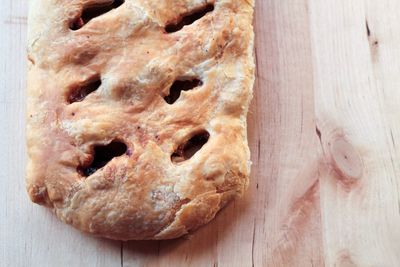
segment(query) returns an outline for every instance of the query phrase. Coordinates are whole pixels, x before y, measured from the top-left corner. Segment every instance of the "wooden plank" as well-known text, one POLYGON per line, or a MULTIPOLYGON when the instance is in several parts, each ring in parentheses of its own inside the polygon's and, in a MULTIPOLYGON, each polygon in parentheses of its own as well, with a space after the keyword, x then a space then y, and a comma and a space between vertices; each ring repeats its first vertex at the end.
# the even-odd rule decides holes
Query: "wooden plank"
POLYGON ((260 162, 253 174, 259 185, 257 206, 255 212, 256 219, 255 250, 255 266, 322 266, 322 245, 320 224, 318 186, 318 144, 314 129, 313 84, 310 34, 308 30, 309 20, 306 1, 259 1, 256 19, 258 79, 258 91, 261 96, 254 99, 259 110, 256 114, 261 114, 256 120, 259 125, 258 135, 261 141, 260 162))
POLYGON ((0 18, 0 41, 0 119, 1 123, 0 132, 0 146, 2 150, 0 154, 1 169, 0 178, 0 193, 1 197, 0 212, 0 266, 88 266, 121 266, 121 243, 117 242, 98 239, 85 235, 58 221, 50 211, 33 204, 29 200, 25 188, 24 178, 25 166, 25 115, 26 57, 26 26, 27 2, 20 0, 9 0, 2 3, 0 18))
POLYGON ((326 266, 400 266, 399 165, 399 156, 396 144, 400 139, 399 130, 400 114, 398 106, 400 99, 400 63, 398 38, 400 31, 398 15, 400 11, 400 4, 397 0, 379 1, 368 0, 340 1, 334 0, 320 1, 312 0, 310 7, 313 42, 315 89, 315 102, 318 127, 325 156, 326 165, 320 179, 321 191, 321 205, 326 266))

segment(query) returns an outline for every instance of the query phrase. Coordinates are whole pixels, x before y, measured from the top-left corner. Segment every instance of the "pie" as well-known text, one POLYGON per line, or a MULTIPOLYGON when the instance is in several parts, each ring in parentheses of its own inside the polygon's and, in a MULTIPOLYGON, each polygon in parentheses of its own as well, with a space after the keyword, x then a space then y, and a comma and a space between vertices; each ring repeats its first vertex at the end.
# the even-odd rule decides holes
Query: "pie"
POLYGON ((50 207, 62 221, 90 234, 120 240, 169 239, 181 236, 211 221, 220 209, 236 196, 240 196, 248 185, 251 162, 247 141, 246 116, 251 98, 254 79, 253 38, 253 0, 31 0, 30 4, 28 54, 27 142, 28 149, 27 188, 31 201, 50 207))

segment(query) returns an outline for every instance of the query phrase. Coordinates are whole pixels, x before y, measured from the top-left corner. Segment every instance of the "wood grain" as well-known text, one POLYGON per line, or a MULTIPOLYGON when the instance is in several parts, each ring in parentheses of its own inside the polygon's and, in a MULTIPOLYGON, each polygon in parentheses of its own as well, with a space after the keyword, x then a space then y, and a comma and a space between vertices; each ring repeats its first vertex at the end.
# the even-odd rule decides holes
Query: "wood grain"
POLYGON ((249 116, 249 135, 253 165, 251 184, 245 198, 237 200, 222 211, 213 222, 190 235, 177 240, 165 241, 120 242, 94 238, 81 233, 59 222, 49 211, 29 203, 24 184, 25 158, 24 130, 26 71, 25 56, 27 2, 22 0, 5 0, 0 9, 0 123, 1 170, 0 177, 0 266, 197 266, 298 266, 302 267, 315 266, 400 266, 400 16, 400 2, 396 0, 280 0, 258 0, 255 17, 257 74, 254 97, 249 116))
POLYGON ((316 117, 317 125, 321 132, 321 140, 327 165, 321 174, 320 183, 321 209, 324 233, 325 263, 329 266, 400 266, 399 165, 399 151, 395 143, 399 141, 400 111, 396 104, 400 99, 400 60, 399 53, 400 45, 396 40, 400 33, 399 21, 400 1, 392 0, 378 2, 373 0, 335 1, 311 1, 310 9, 313 44, 313 59, 316 117), (345 157, 345 161, 340 160, 345 157))

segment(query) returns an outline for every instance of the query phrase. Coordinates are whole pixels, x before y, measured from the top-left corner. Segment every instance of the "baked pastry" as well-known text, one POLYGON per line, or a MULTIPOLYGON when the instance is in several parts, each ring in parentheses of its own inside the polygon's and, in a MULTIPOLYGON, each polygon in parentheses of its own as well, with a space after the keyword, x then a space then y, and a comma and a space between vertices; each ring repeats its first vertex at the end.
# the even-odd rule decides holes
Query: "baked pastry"
POLYGON ((250 161, 246 130, 246 119, 254 78, 252 14, 253 0, 32 0, 30 5, 28 57, 29 61, 27 139, 29 157, 27 172, 27 190, 32 201, 52 208, 61 220, 83 231, 108 238, 121 240, 140 239, 163 239, 176 238, 210 221, 223 206, 234 197, 243 193, 248 183, 250 161))

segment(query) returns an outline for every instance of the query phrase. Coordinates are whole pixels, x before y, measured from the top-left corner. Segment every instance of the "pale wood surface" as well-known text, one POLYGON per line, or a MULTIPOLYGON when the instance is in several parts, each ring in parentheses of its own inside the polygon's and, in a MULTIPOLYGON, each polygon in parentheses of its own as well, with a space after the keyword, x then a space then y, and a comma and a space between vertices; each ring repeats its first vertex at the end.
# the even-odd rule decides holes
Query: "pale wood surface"
POLYGON ((173 241, 124 243, 94 238, 81 233, 61 223, 47 210, 29 202, 24 185, 25 147, 24 143, 25 55, 27 2, 23 0, 2 0, 0 7, 0 131, 1 163, 0 184, 0 266, 225 266, 229 267, 264 266, 375 266, 400 267, 400 0, 258 0, 255 23, 256 34, 257 78, 254 98, 249 116, 249 134, 253 165, 252 180, 246 196, 225 208, 213 222, 187 237, 173 241))

